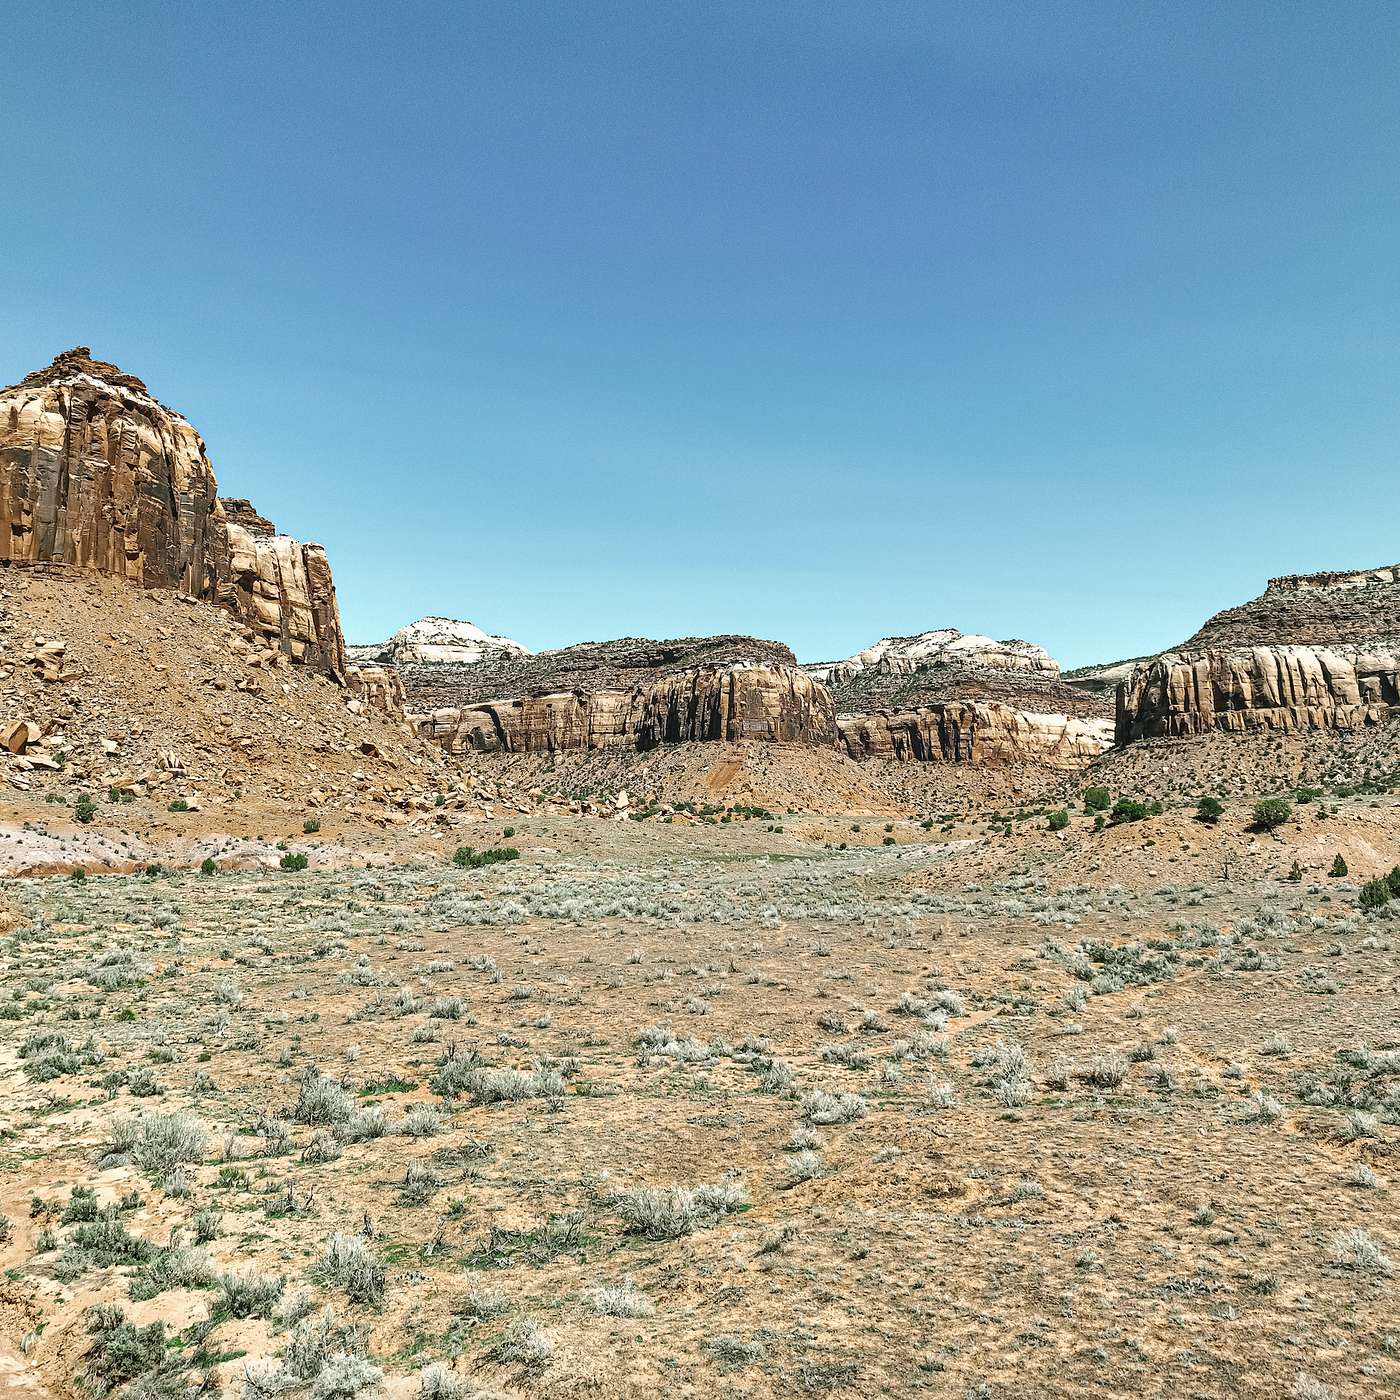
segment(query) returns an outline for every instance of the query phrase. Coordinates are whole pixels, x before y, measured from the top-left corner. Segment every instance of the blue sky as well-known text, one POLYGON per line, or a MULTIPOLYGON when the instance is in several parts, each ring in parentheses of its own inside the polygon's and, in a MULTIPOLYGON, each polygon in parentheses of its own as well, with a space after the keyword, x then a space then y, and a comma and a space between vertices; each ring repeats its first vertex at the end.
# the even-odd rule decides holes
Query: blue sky
POLYGON ((765 3, 152 4, 129 0, 34 12, 12 35, 0 100, 6 143, 6 214, 0 230, 0 381, 11 382, 78 342, 140 376, 203 431, 225 494, 248 495, 284 529, 328 546, 349 636, 370 641, 427 612, 459 615, 538 647, 606 637, 744 631, 788 641, 803 660, 844 655, 882 635, 949 625, 1042 642, 1068 666, 1166 647, 1276 574, 1400 560, 1400 5, 1385 3, 765 3))

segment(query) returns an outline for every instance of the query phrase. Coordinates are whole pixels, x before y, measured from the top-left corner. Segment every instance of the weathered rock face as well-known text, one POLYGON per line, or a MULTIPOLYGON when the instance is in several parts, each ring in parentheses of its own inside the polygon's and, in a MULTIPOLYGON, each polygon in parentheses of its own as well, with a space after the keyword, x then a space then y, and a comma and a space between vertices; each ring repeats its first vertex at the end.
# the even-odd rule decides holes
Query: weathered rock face
POLYGON ((1065 769, 1078 769, 1106 750, 1112 742, 1112 726, 1107 719, 1027 712, 994 702, 947 702, 910 709, 839 717, 837 723, 842 742, 851 758, 875 757, 898 761, 999 765, 1026 763, 1065 769))
POLYGON ((803 668, 830 687, 841 715, 860 715, 883 711, 905 711, 952 702, 997 703, 1033 713, 1059 713, 1108 718, 1113 711, 1108 697, 1061 681, 1059 664, 1041 647, 1021 640, 997 641, 979 634, 964 634, 954 629, 941 629, 907 637, 887 637, 842 661, 807 665, 803 668))
POLYGON ((406 697, 402 679, 393 667, 373 664, 353 662, 346 667, 345 683, 352 696, 346 705, 357 713, 365 709, 376 710, 394 718, 403 717, 406 697))
POLYGON ((561 690, 437 709, 408 717, 418 733, 452 752, 563 752, 620 746, 644 750, 666 743, 752 740, 830 745, 835 737, 834 711, 829 692, 796 667, 754 661, 737 661, 729 664, 678 669, 623 688, 561 690))
POLYGON ((247 501, 221 502, 202 440, 189 422, 152 398, 142 382, 78 348, 58 356, 49 367, 0 392, 0 560, 63 564, 224 603, 288 658, 341 678, 346 661, 335 592, 323 549, 275 534, 247 501))
POLYGON ((423 618, 400 629, 385 643, 347 647, 350 659, 393 664, 401 669, 412 666, 467 666, 531 656, 530 650, 512 639, 487 633, 468 621, 433 616, 423 618))
POLYGON ((1218 614, 1183 646, 1145 661, 1117 686, 1116 739, 1121 744, 1148 737, 1183 736, 1217 730, 1230 731, 1353 728, 1384 721, 1400 701, 1400 565, 1373 570, 1273 578, 1261 597, 1218 614))
POLYGON ((1059 665, 1042 647, 1020 640, 998 641, 979 634, 964 634, 952 627, 910 636, 887 637, 841 661, 810 664, 804 668, 819 679, 830 682, 847 679, 863 671, 874 670, 890 674, 908 674, 919 670, 950 665, 1059 674, 1059 665))
POLYGON ((1330 648, 1283 645, 1164 654, 1139 667, 1118 689, 1116 740, 1121 744, 1146 737, 1183 736, 1215 730, 1233 731, 1326 728, 1351 729, 1385 720, 1400 701, 1400 650, 1371 651, 1353 647, 1330 648))

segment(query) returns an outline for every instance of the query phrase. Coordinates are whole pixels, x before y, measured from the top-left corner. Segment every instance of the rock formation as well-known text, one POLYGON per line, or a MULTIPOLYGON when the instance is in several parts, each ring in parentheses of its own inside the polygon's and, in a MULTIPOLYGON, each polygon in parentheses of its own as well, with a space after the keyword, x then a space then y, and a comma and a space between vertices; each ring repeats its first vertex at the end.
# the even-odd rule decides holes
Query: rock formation
POLYGON ((1272 579, 1261 597, 1216 615, 1182 646, 1141 663, 1117 688, 1116 740, 1120 745, 1146 737, 1191 735, 1216 730, 1350 729, 1383 721, 1400 701, 1400 566, 1350 573, 1325 573, 1272 579))
POLYGON ((964 634, 952 627, 904 637, 886 637, 842 661, 810 664, 803 668, 819 679, 829 682, 845 680, 863 671, 874 670, 889 674, 904 674, 949 665, 1058 674, 1059 666, 1042 647, 1020 640, 997 641, 979 634, 964 634))
POLYGON ((0 561, 55 564, 123 577, 135 583, 223 603, 288 659, 343 678, 346 660, 333 583, 323 548, 279 535, 245 500, 221 501, 203 442, 189 422, 154 399, 141 381, 79 348, 61 354, 45 369, 0 392, 0 561))
POLYGON ((512 639, 487 633, 470 622, 434 616, 423 618, 400 629, 385 643, 346 647, 351 660, 391 664, 401 669, 417 666, 463 666, 530 656, 530 650, 512 639))
MULTIPOLYGON (((831 745, 835 738, 834 710, 828 691, 797 667, 790 651, 778 644, 736 636, 657 642, 631 638, 609 643, 591 643, 469 667, 442 668, 430 693, 454 701, 409 716, 419 733, 453 752, 560 752, 621 746, 644 750, 663 743, 743 740, 831 745)), ((421 701, 423 668, 410 669, 410 704, 421 701)))
POLYGON ((1062 682, 1059 665, 1042 647, 1020 640, 997 641, 979 634, 964 634, 954 629, 941 629, 907 637, 887 637, 842 661, 811 664, 803 669, 830 686, 840 714, 855 715, 886 711, 902 711, 949 702, 998 703, 1031 712, 1109 718, 1112 709, 1106 698, 1062 682))
POLYGON ((1106 698, 1061 682, 1059 665, 1042 647, 1020 640, 997 641, 984 635, 941 629, 905 637, 887 637, 842 661, 808 665, 805 671, 830 685, 837 708, 839 740, 851 757, 910 762, 970 764, 1030 763, 1059 768, 1080 767, 1109 746, 1113 730, 1106 698))
POLYGON ((1106 750, 1112 741, 1112 725, 1108 719, 1022 711, 1000 703, 948 702, 913 709, 837 717, 841 741, 852 758, 871 757, 910 762, 934 762, 997 765, 1028 763, 1066 769, 1080 768, 1106 750))

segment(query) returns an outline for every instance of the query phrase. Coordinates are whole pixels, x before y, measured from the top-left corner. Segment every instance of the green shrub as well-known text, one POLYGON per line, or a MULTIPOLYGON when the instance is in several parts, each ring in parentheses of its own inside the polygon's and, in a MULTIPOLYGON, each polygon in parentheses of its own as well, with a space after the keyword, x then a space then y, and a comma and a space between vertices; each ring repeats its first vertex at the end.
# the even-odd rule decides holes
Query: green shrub
POLYGON ((456 849, 452 857, 452 863, 459 868, 479 869, 499 862, 519 859, 519 849, 511 847, 497 847, 478 852, 468 845, 456 849))
POLYGON ((1141 820, 1151 814, 1149 804, 1132 798, 1121 797, 1113 805, 1110 816, 1112 821, 1116 824, 1141 820))
POLYGON ((1196 819, 1204 823, 1213 825, 1218 822, 1225 809, 1220 800, 1213 796, 1205 796, 1198 801, 1196 819))
POLYGON ((1392 898, 1400 897, 1400 866, 1397 866, 1384 878, 1389 888, 1390 892, 1392 898))
POLYGON ((1361 889, 1359 899, 1360 906, 1364 909, 1376 909, 1388 902, 1392 895, 1388 879, 1380 878, 1367 882, 1361 889))
POLYGON ((1091 812, 1107 811, 1110 806, 1111 798, 1108 789, 1101 787, 1091 787, 1086 790, 1084 797, 1084 806, 1086 811, 1091 812))
POLYGON ((303 833, 308 835, 316 833, 320 831, 321 823, 319 818, 315 817, 307 817, 303 823, 303 833))
POLYGON ((1269 798, 1256 803, 1253 812, 1254 825, 1259 830, 1272 831, 1284 824, 1292 815, 1292 805, 1284 798, 1269 798))
POLYGON ((81 793, 74 804, 74 814, 77 821, 84 824, 91 823, 95 818, 97 811, 97 806, 88 793, 81 793))
POLYGON ((214 860, 210 857, 206 857, 201 863, 199 868, 201 875, 208 876, 216 874, 219 868, 214 860))
POLYGON ((514 837, 516 833, 516 829, 509 826, 503 829, 503 838, 508 840, 514 837))
POLYGON ((186 812, 190 810, 188 802, 182 798, 177 798, 168 805, 168 811, 177 813, 186 812))
POLYGON ((1063 830, 1069 825, 1069 816, 1066 810, 1057 810, 1048 814, 1047 821, 1049 830, 1056 832, 1063 830))
POLYGON ((1348 867, 1346 862, 1341 853, 1337 853, 1329 873, 1334 878, 1340 878, 1345 877, 1348 873, 1348 867))
POLYGON ((281 857, 279 864, 281 869, 288 871, 297 872, 305 870, 309 863, 308 857, 303 853, 293 853, 289 852, 281 857))

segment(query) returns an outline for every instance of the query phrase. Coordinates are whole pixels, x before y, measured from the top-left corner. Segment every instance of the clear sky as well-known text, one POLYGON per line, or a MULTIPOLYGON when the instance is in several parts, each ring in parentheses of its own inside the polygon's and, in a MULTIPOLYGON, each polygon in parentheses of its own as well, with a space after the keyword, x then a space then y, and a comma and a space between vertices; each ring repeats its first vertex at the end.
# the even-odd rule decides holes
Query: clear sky
POLYGON ((426 612, 460 616, 538 647, 612 636, 750 632, 787 641, 805 661, 847 654, 880 636, 948 626, 1040 641, 1069 666, 1160 649, 1280 573, 1400 561, 1400 7, 1393 0, 932 3, 721 1, 179 4, 102 0, 11 15, 0 100, 5 196, 0 233, 0 382, 11 382, 77 343, 137 374, 203 432, 225 494, 248 495, 285 530, 328 546, 350 639, 373 641, 426 612))

